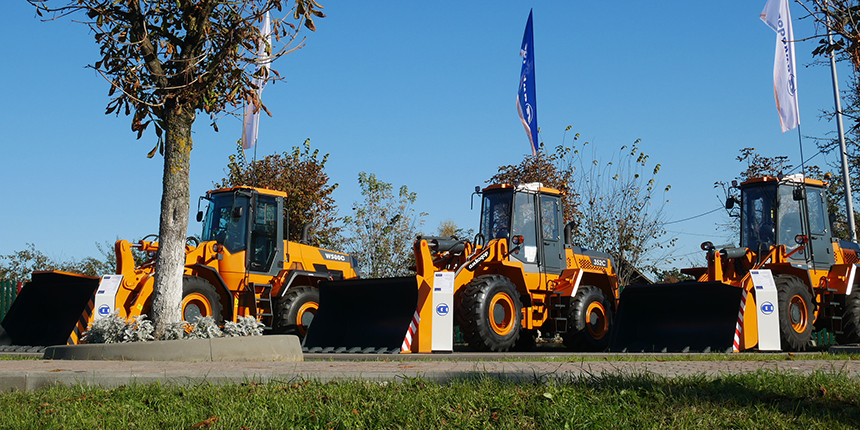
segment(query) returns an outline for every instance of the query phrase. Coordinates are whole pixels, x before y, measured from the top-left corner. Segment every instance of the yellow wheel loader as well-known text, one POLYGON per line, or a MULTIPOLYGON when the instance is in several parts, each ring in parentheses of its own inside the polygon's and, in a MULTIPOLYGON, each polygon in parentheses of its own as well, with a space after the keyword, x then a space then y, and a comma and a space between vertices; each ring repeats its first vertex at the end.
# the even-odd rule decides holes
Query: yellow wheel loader
POLYGON ((610 351, 712 351, 716 352, 741 351, 749 349, 803 351, 811 344, 814 329, 826 329, 841 342, 860 342, 860 279, 857 275, 859 245, 833 238, 827 210, 824 182, 794 175, 785 178, 763 177, 751 179, 736 185, 741 195, 727 199, 726 208, 731 209, 740 202, 740 247, 716 248, 710 241, 702 244, 708 266, 681 270, 696 278, 695 282, 646 286, 627 286, 622 292, 615 330, 610 343, 610 351))
MULTIPOLYGON (((356 277, 354 259, 349 255, 287 240, 288 222, 285 211, 286 193, 253 187, 234 187, 210 191, 200 200, 209 203, 206 212, 198 212, 197 219, 203 222, 202 241, 190 237, 187 244, 183 283, 182 315, 185 321, 194 322, 198 317, 212 316, 218 321, 236 321, 238 317, 256 316, 268 332, 294 334, 303 337, 318 307, 319 299, 318 283, 322 280, 336 280, 356 277)), ((145 240, 134 244, 119 239, 116 244, 116 274, 105 276, 101 279, 59 272, 35 273, 31 282, 25 286, 2 323, 8 342, 21 345, 52 345, 79 342, 82 334, 94 320, 116 312, 120 318, 130 318, 149 313, 153 294, 154 258, 136 266, 132 249, 140 250, 152 257, 158 250, 158 240, 145 240)), ((308 228, 304 228, 302 243, 306 241, 308 228)))
MULTIPOLYGON (((560 333, 567 347, 578 350, 602 350, 607 346, 617 303, 618 287, 612 260, 608 254, 585 250, 570 243, 570 228, 563 227, 561 192, 536 183, 516 186, 499 183, 477 191, 482 197, 480 228, 474 243, 450 237, 419 237, 414 244, 416 275, 402 278, 349 280, 322 282, 320 286, 320 308, 303 346, 310 352, 432 352, 434 320, 453 311, 461 332, 471 348, 480 351, 526 350, 533 347, 538 330, 548 338, 560 333), (453 303, 434 303, 433 295, 446 289, 453 291, 453 303)), ((451 338, 454 332, 448 331, 440 335, 451 338)))

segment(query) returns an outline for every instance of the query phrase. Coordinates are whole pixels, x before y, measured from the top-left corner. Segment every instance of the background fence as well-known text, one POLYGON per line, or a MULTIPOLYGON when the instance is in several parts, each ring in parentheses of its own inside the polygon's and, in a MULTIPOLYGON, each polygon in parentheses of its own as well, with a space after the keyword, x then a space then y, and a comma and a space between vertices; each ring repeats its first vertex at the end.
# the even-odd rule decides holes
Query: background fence
POLYGON ((0 322, 4 318, 10 307, 17 296, 20 282, 5 280, 0 281, 0 322))

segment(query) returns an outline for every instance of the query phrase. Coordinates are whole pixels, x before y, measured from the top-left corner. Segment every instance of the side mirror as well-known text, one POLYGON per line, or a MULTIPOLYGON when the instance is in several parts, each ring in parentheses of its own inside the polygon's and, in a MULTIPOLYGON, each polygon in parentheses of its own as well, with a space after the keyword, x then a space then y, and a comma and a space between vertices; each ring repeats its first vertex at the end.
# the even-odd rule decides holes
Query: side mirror
POLYGON ((202 211, 198 211, 196 218, 197 222, 202 222, 204 217, 204 215, 202 211))
POLYGON ((243 208, 240 206, 236 206, 238 207, 234 207, 231 213, 231 217, 235 220, 241 219, 243 215, 243 208))
POLYGON ((732 209, 734 207, 735 199, 732 197, 728 197, 725 202, 725 209, 728 210, 732 209))

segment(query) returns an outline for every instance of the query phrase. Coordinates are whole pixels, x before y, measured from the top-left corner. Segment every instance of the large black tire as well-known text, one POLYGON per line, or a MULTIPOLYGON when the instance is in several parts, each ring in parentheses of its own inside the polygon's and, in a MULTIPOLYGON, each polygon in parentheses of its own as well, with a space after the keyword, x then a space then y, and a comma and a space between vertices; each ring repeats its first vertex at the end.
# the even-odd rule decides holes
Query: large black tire
POLYGON ((319 290, 311 286, 300 286, 291 288, 277 301, 276 306, 273 332, 280 334, 290 334, 298 336, 300 340, 304 339, 311 322, 319 306, 319 290))
POLYGON ((198 318, 203 317, 212 316, 216 323, 221 323, 223 319, 222 314, 223 307, 222 307, 219 296, 214 286, 206 280, 202 278, 193 276, 183 276, 183 296, 181 308, 183 320, 192 323, 196 322, 198 318))
POLYGON ((843 333, 836 335, 836 339, 839 344, 843 344, 860 343, 860 285, 854 285, 851 294, 847 295, 845 299, 845 304, 842 317, 842 329, 843 333))
POLYGON ((577 293, 566 310, 567 324, 567 331, 562 336, 564 344, 567 348, 573 351, 604 351, 608 346, 613 320, 613 314, 610 302, 602 290, 594 286, 584 285, 579 287, 577 293))
POLYGON ((521 328, 522 304, 520 300, 520 296, 512 282, 506 277, 499 275, 484 275, 474 279, 464 288, 458 308, 457 313, 463 335, 471 348, 480 351, 488 351, 503 352, 508 351, 516 345, 521 335, 521 328))
POLYGON ((797 277, 789 275, 775 275, 774 278, 777 289, 778 299, 779 321, 782 349, 788 351, 804 351, 809 344, 812 337, 814 316, 814 303, 807 286, 797 277))

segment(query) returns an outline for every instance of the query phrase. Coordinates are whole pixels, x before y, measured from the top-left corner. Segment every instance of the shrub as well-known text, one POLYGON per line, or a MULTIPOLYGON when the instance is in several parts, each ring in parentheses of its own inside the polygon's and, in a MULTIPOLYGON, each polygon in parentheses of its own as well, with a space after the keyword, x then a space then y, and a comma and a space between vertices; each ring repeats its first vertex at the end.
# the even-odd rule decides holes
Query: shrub
MULTIPOLYGON (((263 334, 263 325, 253 317, 239 317, 239 322, 226 322, 223 331, 215 322, 214 318, 210 316, 197 319, 196 323, 191 323, 183 321, 169 324, 160 340, 200 339, 224 337, 259 336, 263 334)), ((143 314, 128 321, 119 317, 117 311, 106 317, 96 320, 84 334, 81 342, 90 344, 103 343, 139 342, 156 340, 153 335, 154 331, 153 323, 143 314)))

